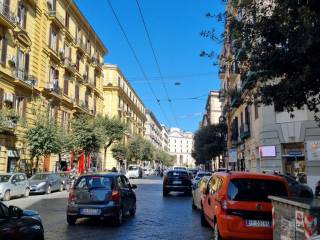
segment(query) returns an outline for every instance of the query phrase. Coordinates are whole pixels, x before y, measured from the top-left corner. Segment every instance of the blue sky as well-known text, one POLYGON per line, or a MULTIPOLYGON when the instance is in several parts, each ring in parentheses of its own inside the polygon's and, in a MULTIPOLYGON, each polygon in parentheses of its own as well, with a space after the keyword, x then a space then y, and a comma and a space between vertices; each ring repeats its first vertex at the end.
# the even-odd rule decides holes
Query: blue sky
POLYGON ((165 117, 149 88, 125 40, 108 4, 107 0, 76 0, 77 4, 109 50, 109 54, 105 58, 105 62, 117 64, 121 69, 147 107, 153 111, 161 123, 165 123, 169 127, 179 127, 184 130, 195 131, 198 127, 203 114, 207 96, 210 90, 219 89, 218 68, 212 64, 212 60, 198 56, 202 50, 214 50, 220 53, 221 46, 200 36, 200 31, 215 27, 219 33, 224 27, 212 19, 205 18, 206 12, 218 12, 224 9, 219 0, 139 0, 153 45, 155 49, 168 93, 172 100, 173 112, 168 101, 150 48, 147 39, 135 0, 110 0, 130 40, 160 102, 165 112, 165 117), (182 98, 200 97, 194 101, 182 98), (178 87, 174 82, 181 82, 178 87))

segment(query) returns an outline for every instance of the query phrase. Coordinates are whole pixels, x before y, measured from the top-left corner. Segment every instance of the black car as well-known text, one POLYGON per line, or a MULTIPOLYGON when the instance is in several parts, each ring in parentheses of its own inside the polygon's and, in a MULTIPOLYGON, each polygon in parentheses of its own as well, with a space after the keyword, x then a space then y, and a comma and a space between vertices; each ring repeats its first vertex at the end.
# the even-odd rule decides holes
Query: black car
POLYGON ((184 170, 171 170, 166 173, 166 174, 163 181, 163 196, 167 196, 171 191, 179 192, 183 192, 188 195, 191 195, 192 191, 192 188, 191 177, 188 171, 184 170))
POLYGON ((133 190, 137 188, 135 184, 130 184, 129 180, 122 174, 118 173, 97 173, 93 174, 88 174, 79 177, 72 188, 70 190, 67 211, 67 221, 70 225, 74 225, 77 219, 82 217, 103 218, 113 218, 113 223, 120 226, 123 220, 123 216, 129 214, 130 216, 134 216, 136 211, 136 196, 133 190))
POLYGON ((288 174, 276 174, 286 179, 292 195, 294 197, 309 198, 313 198, 314 196, 312 189, 306 184, 300 182, 296 180, 296 178, 288 174))
POLYGON ((17 207, 11 206, 8 207, 0 201, 0 239, 7 240, 21 240, 19 239, 28 240, 44 240, 44 232, 42 222, 40 217, 38 213, 34 211, 30 210, 23 210, 17 207))

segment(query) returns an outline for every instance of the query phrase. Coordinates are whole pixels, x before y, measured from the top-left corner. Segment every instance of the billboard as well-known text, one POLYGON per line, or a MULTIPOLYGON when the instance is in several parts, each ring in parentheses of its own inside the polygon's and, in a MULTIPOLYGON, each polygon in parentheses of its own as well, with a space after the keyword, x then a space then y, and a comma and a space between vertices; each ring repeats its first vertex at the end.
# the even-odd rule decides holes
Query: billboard
POLYGON ((276 147, 274 146, 262 146, 260 147, 259 148, 259 153, 260 157, 276 157, 276 147))

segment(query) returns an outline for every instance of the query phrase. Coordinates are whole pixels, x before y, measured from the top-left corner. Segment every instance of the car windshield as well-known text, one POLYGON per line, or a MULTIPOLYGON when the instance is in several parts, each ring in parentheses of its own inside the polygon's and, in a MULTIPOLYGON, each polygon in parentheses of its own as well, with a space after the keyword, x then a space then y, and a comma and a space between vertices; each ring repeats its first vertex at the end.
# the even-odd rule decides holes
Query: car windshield
POLYGON ((186 168, 184 167, 174 167, 175 170, 186 170, 186 168))
POLYGON ((129 170, 138 170, 138 167, 136 166, 129 166, 129 170))
POLYGON ((205 176, 211 176, 211 173, 198 173, 197 176, 197 178, 201 178, 205 176))
POLYGON ((37 175, 33 175, 31 178, 31 180, 46 180, 48 178, 49 174, 35 174, 37 175))
POLYGON ((77 182, 75 186, 76 189, 86 189, 101 188, 110 190, 114 187, 112 186, 113 181, 112 177, 104 176, 100 176, 94 175, 92 176, 84 176, 80 178, 77 182))
POLYGON ((0 175, 0 182, 8 182, 11 176, 12 175, 0 175))
POLYGON ((188 172, 184 171, 171 171, 167 173, 167 176, 172 177, 188 177, 188 172))
POLYGON ((287 196, 288 194, 285 185, 281 181, 271 180, 249 179, 231 179, 228 190, 228 199, 236 201, 254 201, 269 202, 268 196, 287 196))

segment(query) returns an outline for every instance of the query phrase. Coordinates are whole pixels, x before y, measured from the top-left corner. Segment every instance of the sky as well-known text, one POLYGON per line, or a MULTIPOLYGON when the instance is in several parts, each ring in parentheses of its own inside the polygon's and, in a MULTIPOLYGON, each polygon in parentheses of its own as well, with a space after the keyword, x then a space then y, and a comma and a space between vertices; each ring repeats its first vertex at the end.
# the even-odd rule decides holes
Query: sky
POLYGON ((118 65, 148 109, 152 110, 159 121, 169 127, 178 127, 186 131, 197 131, 204 112, 206 101, 210 90, 219 90, 220 82, 218 75, 218 67, 214 65, 212 59, 199 56, 201 51, 214 51, 219 53, 222 46, 210 40, 200 36, 200 31, 215 28, 218 33, 223 31, 223 25, 212 18, 204 17, 209 12, 214 13, 223 11, 224 7, 219 0, 138 0, 142 11, 163 77, 162 81, 154 58, 148 40, 139 11, 136 0, 110 0, 114 9, 150 83, 147 82, 129 47, 113 14, 107 0, 75 0, 78 6, 110 52, 105 57, 105 62, 118 65), (171 99, 170 103, 167 96, 171 99), (160 105, 157 100, 160 99, 160 105))

